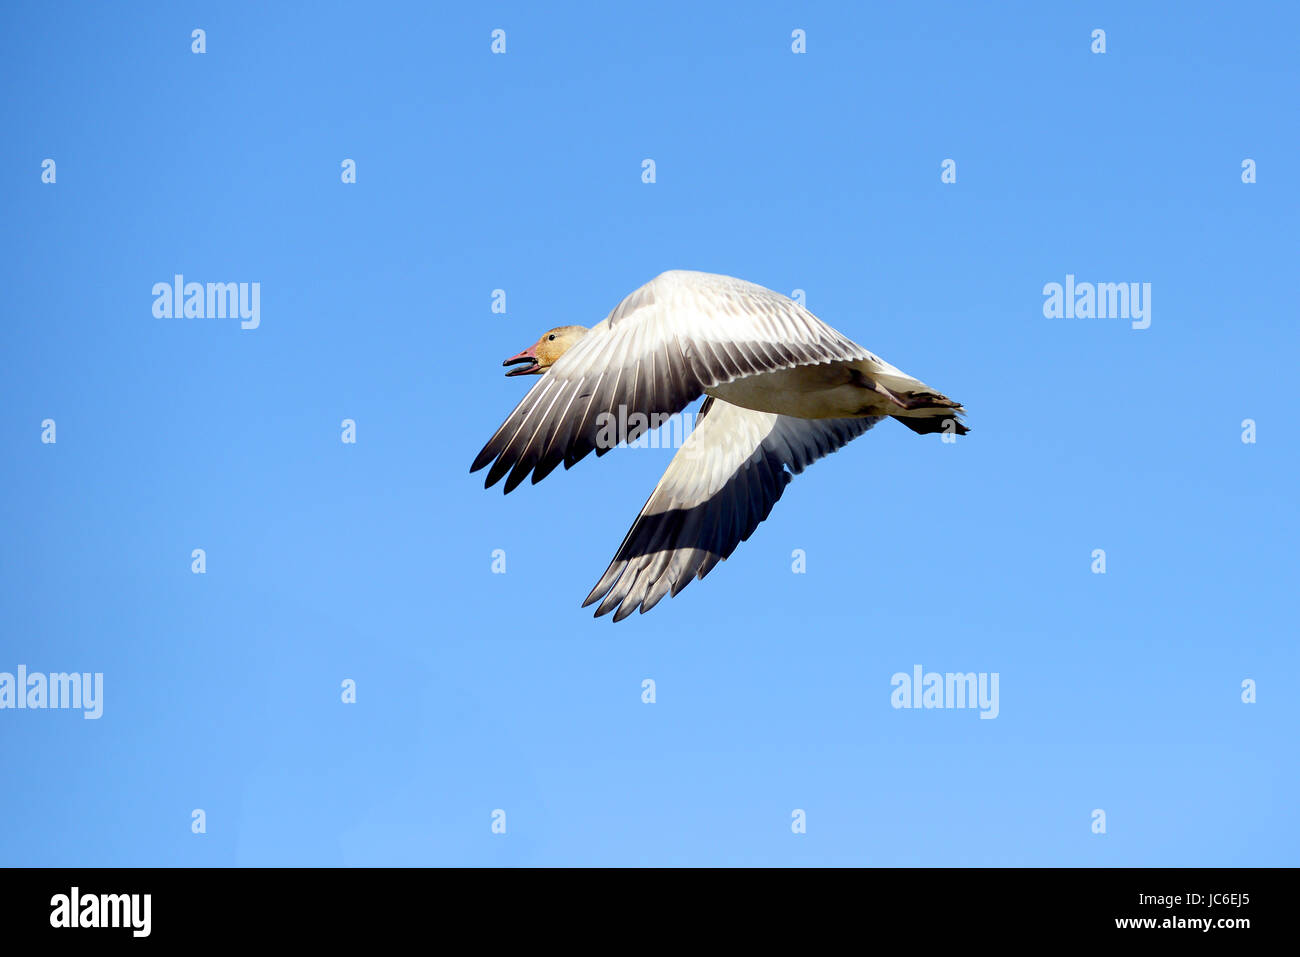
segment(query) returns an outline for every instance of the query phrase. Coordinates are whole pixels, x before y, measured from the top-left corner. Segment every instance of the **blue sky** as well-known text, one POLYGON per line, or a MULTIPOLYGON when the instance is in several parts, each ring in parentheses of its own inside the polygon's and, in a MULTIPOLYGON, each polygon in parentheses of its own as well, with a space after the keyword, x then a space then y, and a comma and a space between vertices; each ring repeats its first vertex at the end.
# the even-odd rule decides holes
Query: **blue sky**
POLYGON ((1293 4, 723 5, 142 4, 5 5, 0 32, 0 202, 7 297, 0 382, 0 672, 102 672, 105 711, 0 710, 0 863, 48 865, 1284 865, 1297 854, 1296 452, 1290 423, 1296 351, 1297 149, 1293 4), (628 291, 671 267, 727 273, 791 294, 848 336, 967 405, 972 435, 952 445, 887 422, 794 480, 769 520, 704 582, 617 626, 580 608, 673 452, 625 448, 502 497, 467 466, 530 382, 503 379, 499 363, 554 325, 598 322, 628 291), (179 273, 199 282, 260 282, 260 322, 154 318, 152 286, 179 273), (892 675, 929 670, 999 674, 1000 711, 892 709, 892 675), (1077 281, 1151 283, 1151 321, 1044 318, 1044 284, 1077 281))

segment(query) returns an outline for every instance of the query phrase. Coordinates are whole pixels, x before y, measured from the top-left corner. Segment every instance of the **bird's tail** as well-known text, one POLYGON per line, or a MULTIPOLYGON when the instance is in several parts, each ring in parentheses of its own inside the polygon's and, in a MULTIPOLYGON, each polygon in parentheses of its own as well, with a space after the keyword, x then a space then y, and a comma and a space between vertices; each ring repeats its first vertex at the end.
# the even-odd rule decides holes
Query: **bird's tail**
POLYGON ((935 391, 924 383, 891 366, 878 359, 872 359, 870 364, 861 364, 850 369, 853 384, 878 394, 862 409, 861 415, 890 415, 918 434, 929 434, 937 432, 964 435, 970 430, 960 420, 965 411, 961 404, 935 391))
POLYGON ((965 410, 955 407, 922 414, 898 415, 892 417, 917 434, 946 433, 964 435, 971 431, 962 422, 958 416, 965 410))
POLYGON ((905 410, 892 416, 917 434, 927 434, 942 432, 963 435, 970 431, 959 418, 966 412, 961 404, 935 391, 919 381, 903 375, 896 376, 878 375, 875 380, 877 390, 883 392, 893 404, 905 410))

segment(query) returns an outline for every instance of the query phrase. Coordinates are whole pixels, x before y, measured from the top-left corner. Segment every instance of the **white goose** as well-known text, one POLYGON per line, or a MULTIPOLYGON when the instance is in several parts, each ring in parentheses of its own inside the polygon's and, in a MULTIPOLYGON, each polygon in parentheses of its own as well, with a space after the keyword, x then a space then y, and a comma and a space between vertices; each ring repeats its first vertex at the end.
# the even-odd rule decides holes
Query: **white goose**
POLYGON ((891 415, 916 433, 967 433, 958 416, 965 409, 840 334, 785 295, 724 275, 675 270, 665 272, 627 296, 605 319, 590 329, 566 325, 547 331, 535 345, 502 363, 519 366, 506 374, 541 376, 474 460, 471 473, 491 464, 485 488, 504 478, 507 494, 530 475, 536 484, 563 462, 566 470, 594 450, 599 457, 620 441, 632 442, 648 428, 706 394, 694 430, 675 455, 584 607, 598 600, 597 617, 613 611, 615 621, 651 608, 670 592, 674 596, 695 577, 702 578, 765 520, 792 476, 891 415), (626 433, 609 442, 609 422, 628 422, 626 433))

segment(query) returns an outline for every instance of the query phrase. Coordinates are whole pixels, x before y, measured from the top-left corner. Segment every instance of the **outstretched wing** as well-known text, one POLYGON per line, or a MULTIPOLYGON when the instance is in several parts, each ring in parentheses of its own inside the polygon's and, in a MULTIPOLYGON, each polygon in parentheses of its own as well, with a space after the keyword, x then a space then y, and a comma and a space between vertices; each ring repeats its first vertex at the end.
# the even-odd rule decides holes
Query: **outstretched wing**
POLYGON ((676 414, 708 388, 746 376, 824 362, 876 358, 784 295, 742 280, 705 273, 670 270, 633 292, 542 375, 474 460, 471 472, 491 464, 484 487, 490 487, 507 475, 505 492, 515 489, 530 473, 535 484, 563 463, 567 469, 594 450, 598 456, 622 441, 633 441, 661 416, 676 414), (612 435, 607 423, 630 421, 626 434, 612 435))
POLYGON ((596 616, 614 611, 614 621, 622 620, 638 608, 647 612, 669 592, 675 596, 695 577, 702 578, 721 560, 728 558, 768 515, 793 475, 875 426, 880 417, 811 420, 749 410, 710 397, 705 403, 694 431, 678 451, 605 572, 584 602, 584 607, 600 600, 596 616))

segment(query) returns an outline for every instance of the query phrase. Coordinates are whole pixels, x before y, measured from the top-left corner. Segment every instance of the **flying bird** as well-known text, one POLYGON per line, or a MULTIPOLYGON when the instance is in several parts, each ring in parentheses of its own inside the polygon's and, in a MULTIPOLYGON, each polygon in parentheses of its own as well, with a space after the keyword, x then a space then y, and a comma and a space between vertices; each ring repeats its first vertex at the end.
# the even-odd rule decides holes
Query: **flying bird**
POLYGON ((549 330, 534 345, 505 360, 509 376, 541 376, 473 461, 471 473, 488 466, 485 488, 503 479, 506 494, 530 476, 535 485, 561 464, 567 469, 595 450, 598 457, 621 442, 629 443, 702 395, 706 396, 691 434, 676 453, 605 572, 583 603, 620 621, 639 608, 643 613, 729 557, 769 514, 791 477, 891 416, 916 433, 966 434, 962 406, 859 346, 784 295, 738 278, 672 269, 633 291, 592 329, 570 324, 549 330), (622 433, 611 441, 611 422, 627 423, 622 433))

